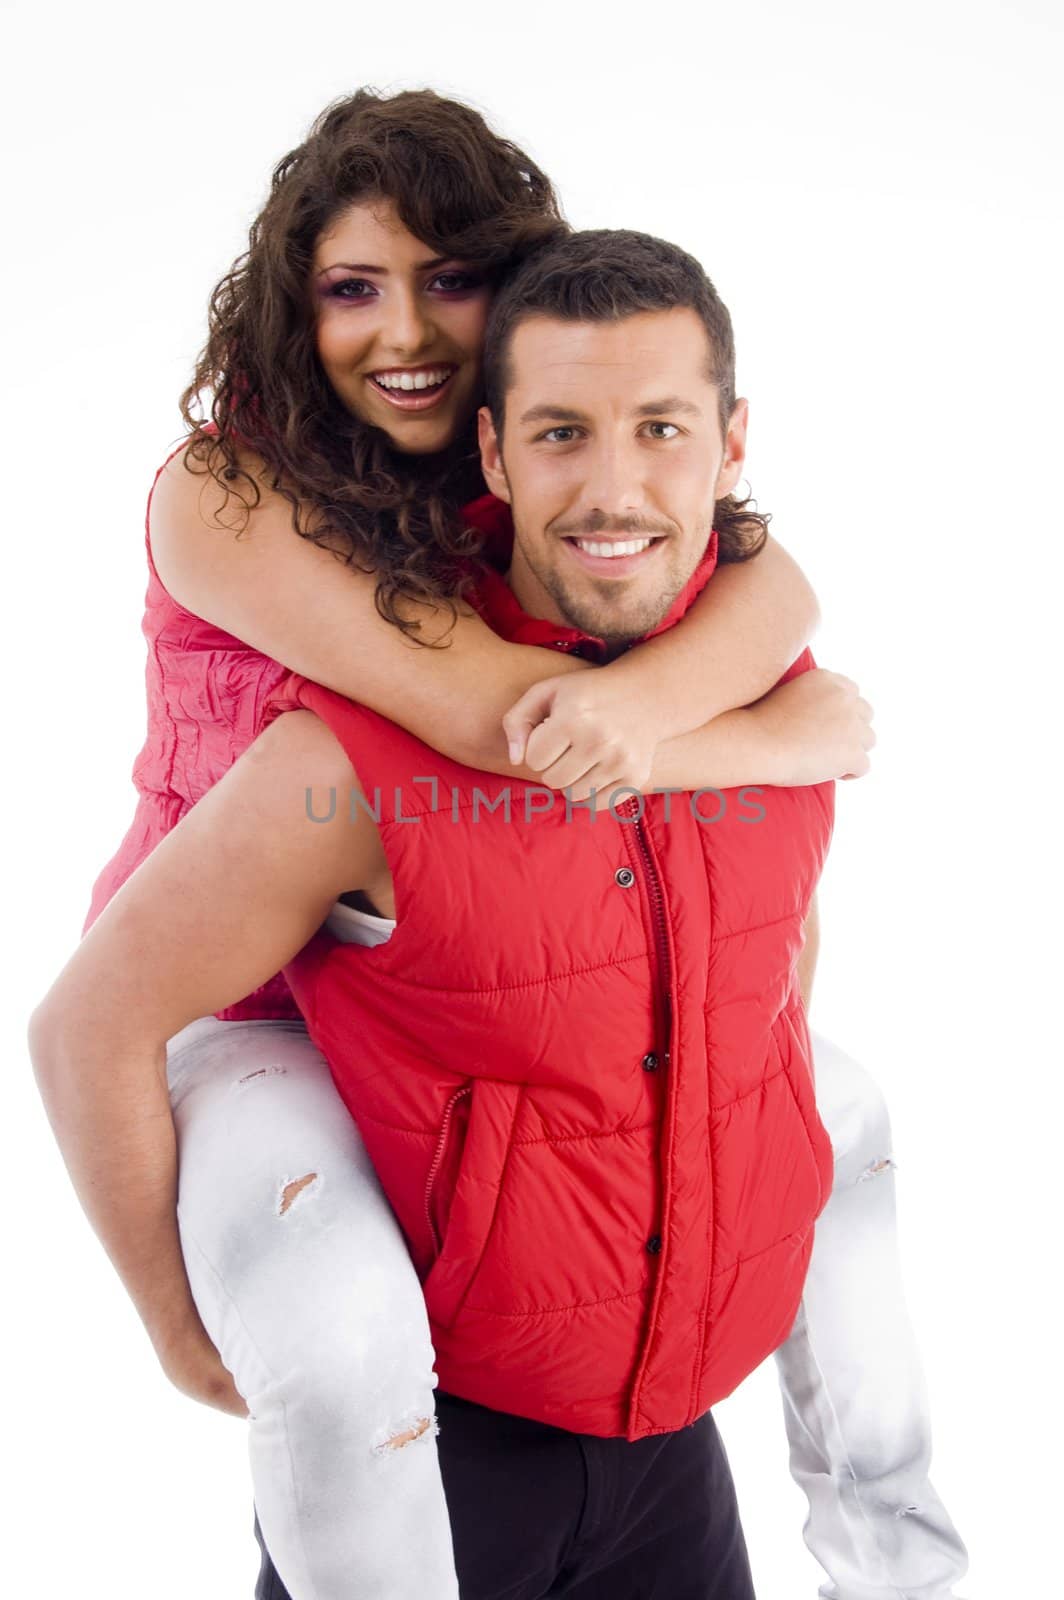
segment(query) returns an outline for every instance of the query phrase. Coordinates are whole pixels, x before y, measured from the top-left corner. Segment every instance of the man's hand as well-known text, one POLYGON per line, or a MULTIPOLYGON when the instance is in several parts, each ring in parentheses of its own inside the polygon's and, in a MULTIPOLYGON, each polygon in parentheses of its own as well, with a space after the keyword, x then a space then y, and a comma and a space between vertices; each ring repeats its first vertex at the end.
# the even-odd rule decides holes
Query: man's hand
POLYGON ((573 802, 588 798, 593 787, 607 804, 610 791, 625 786, 642 791, 647 789, 662 725, 652 705, 643 705, 625 682, 605 668, 548 679, 532 686, 502 719, 513 764, 531 767, 542 784, 556 790, 570 789, 573 802))
POLYGON ((830 780, 861 777, 870 770, 869 752, 875 743, 871 706, 860 696, 857 684, 841 674, 819 668, 803 673, 773 691, 745 712, 756 727, 758 739, 765 741, 766 770, 772 775, 761 781, 782 786, 802 786, 830 780))
POLYGON ((249 1417, 248 1407, 236 1387, 232 1377, 200 1322, 184 1327, 180 1332, 155 1337, 155 1349, 166 1376, 182 1393, 204 1404, 242 1418, 249 1417))

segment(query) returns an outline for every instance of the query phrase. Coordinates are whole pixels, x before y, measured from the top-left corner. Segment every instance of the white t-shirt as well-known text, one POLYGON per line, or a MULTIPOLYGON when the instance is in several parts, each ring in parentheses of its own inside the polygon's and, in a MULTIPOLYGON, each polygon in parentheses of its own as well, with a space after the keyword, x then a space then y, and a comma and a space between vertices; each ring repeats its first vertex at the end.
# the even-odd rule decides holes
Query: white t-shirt
POLYGON ((324 925, 338 941, 374 947, 387 942, 396 926, 395 919, 382 917, 350 907, 338 900, 334 905, 324 925))

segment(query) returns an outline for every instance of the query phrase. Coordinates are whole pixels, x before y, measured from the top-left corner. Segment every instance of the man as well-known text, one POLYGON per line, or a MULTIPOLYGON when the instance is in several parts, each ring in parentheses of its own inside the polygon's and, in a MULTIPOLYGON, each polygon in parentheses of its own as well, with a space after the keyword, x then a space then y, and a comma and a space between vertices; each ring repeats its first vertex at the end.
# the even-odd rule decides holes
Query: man
MULTIPOLYGON (((506 588, 489 574, 481 592, 485 615, 498 629, 532 642, 588 649, 569 629, 600 639, 600 659, 662 624, 706 552, 714 507, 737 481, 745 444, 746 406, 734 396, 730 326, 698 267, 679 252, 631 233, 573 238, 524 271, 496 304, 485 357, 489 406, 481 415, 482 458, 488 485, 514 509, 516 540, 506 588)), ((808 1538, 835 1580, 823 1593, 835 1600, 880 1600, 911 1592, 945 1597, 966 1566, 965 1551, 926 1476, 929 1439, 913 1340, 904 1311, 893 1231, 893 1180, 887 1119, 874 1084, 827 1043, 818 1053, 821 1104, 836 1136, 837 1190, 799 1317, 779 1353, 793 1469, 811 1499, 808 1538), (861 1388, 870 1381, 877 1389, 871 1404, 861 1388)), ((443 1247, 425 1282, 439 1351, 445 1351, 441 1382, 505 1408, 508 1399, 448 1348, 451 1313, 487 1299, 485 1262, 470 1263, 481 1237, 450 1239, 470 1222, 468 1210, 455 1219, 456 1185, 443 1247)), ((461 1509, 471 1492, 469 1452, 442 1399, 441 1457, 455 1524, 460 1567, 476 1558, 461 1509)), ((357 753, 371 743, 360 726, 312 691, 306 700, 328 716, 367 781, 357 753)), ((492 909, 488 883, 476 875, 477 910, 504 942, 515 933, 505 902, 492 909)), ((293 983, 309 1004, 327 951, 297 960, 293 983)), ((675 1065, 666 1047, 645 1056, 654 1088, 675 1065)), ((807 998, 815 958, 816 931, 811 917, 801 980, 807 998)), ((547 1399, 568 1426, 581 1426, 565 1395, 547 1399)), ((658 1574, 662 1594, 684 1594, 683 1577, 658 1574)), ((369 1111, 373 1095, 351 1088, 351 1109, 369 1111)), ((625 1593, 615 1572, 602 1580, 602 1595, 625 1593)), ((378 1170, 389 1170, 391 1154, 382 1140, 374 1152, 378 1170)), ((567 1239, 579 1225, 580 1208, 558 1228, 567 1239)), ((718 1593, 704 1575, 694 1578, 693 1593, 718 1593)), ((726 1035, 726 1009, 717 1010, 715 1032, 726 1035)), ((396 1171, 389 1191, 400 1200, 404 1183, 396 1171)), ((402 850, 397 826, 388 830, 392 849, 402 850)), ((726 938, 715 947, 717 959, 737 942, 726 938)), ((342 1041, 331 1036, 333 1058, 344 1056, 342 1041)), ((776 1198, 762 1191, 757 1201, 770 1210, 776 1198)), ((665 1245, 652 1233, 647 1249, 665 1245)))
MULTIPOLYGON (((241 842, 221 895, 208 882, 182 922, 189 1017, 219 1009, 286 961, 297 999, 359 1125, 423 1279, 441 1379, 441 1452, 464 1596, 746 1596, 752 1591, 728 1476, 708 1410, 785 1337, 794 1322, 816 1216, 831 1190, 831 1148, 815 1113, 807 1031, 796 979, 804 929, 831 828, 831 787, 621 796, 605 815, 559 806, 549 794, 456 768, 383 720, 299 679, 276 722, 205 802, 201 825, 241 842), (373 952, 353 950, 317 928, 338 899, 355 894, 386 918, 399 906, 395 936, 373 952), (309 821, 301 803, 307 786, 346 797, 329 824, 309 821)), ((515 545, 508 583, 486 576, 477 597, 492 624, 512 636, 609 653, 677 619, 714 569, 714 514, 743 468, 747 407, 734 397, 728 314, 689 256, 638 234, 576 236, 525 269, 499 298, 488 346, 482 450, 488 484, 514 507, 515 545)), ((267 1564, 259 1593, 283 1593, 267 1564)))

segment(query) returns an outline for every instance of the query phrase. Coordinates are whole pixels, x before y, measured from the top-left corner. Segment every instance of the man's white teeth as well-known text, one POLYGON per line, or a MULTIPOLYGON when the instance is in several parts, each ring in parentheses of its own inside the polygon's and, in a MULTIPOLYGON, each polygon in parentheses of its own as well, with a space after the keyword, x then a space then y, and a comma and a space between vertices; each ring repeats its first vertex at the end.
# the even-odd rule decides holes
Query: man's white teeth
POLYGON ((375 381, 384 388, 409 391, 420 390, 439 385, 450 376, 451 368, 415 372, 386 372, 373 374, 375 381))
POLYGON ((649 538, 624 541, 613 541, 607 542, 579 539, 575 541, 586 554, 595 557, 616 557, 636 555, 647 549, 653 541, 649 538))

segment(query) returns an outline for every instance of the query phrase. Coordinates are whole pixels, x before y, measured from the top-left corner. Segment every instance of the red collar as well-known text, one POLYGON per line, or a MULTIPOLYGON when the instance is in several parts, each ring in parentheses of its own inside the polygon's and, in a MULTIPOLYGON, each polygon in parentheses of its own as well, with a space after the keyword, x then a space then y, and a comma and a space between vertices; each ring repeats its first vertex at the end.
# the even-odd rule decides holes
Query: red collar
MULTIPOLYGON (((484 556, 491 564, 480 571, 468 598, 492 629, 511 642, 554 648, 602 659, 608 651, 603 640, 566 625, 528 615, 520 605, 504 577, 512 555, 513 529, 509 505, 489 494, 462 508, 465 521, 484 534, 484 556)), ((644 637, 653 637, 681 620, 711 576, 717 564, 718 535, 713 530, 704 557, 662 621, 644 637)))

